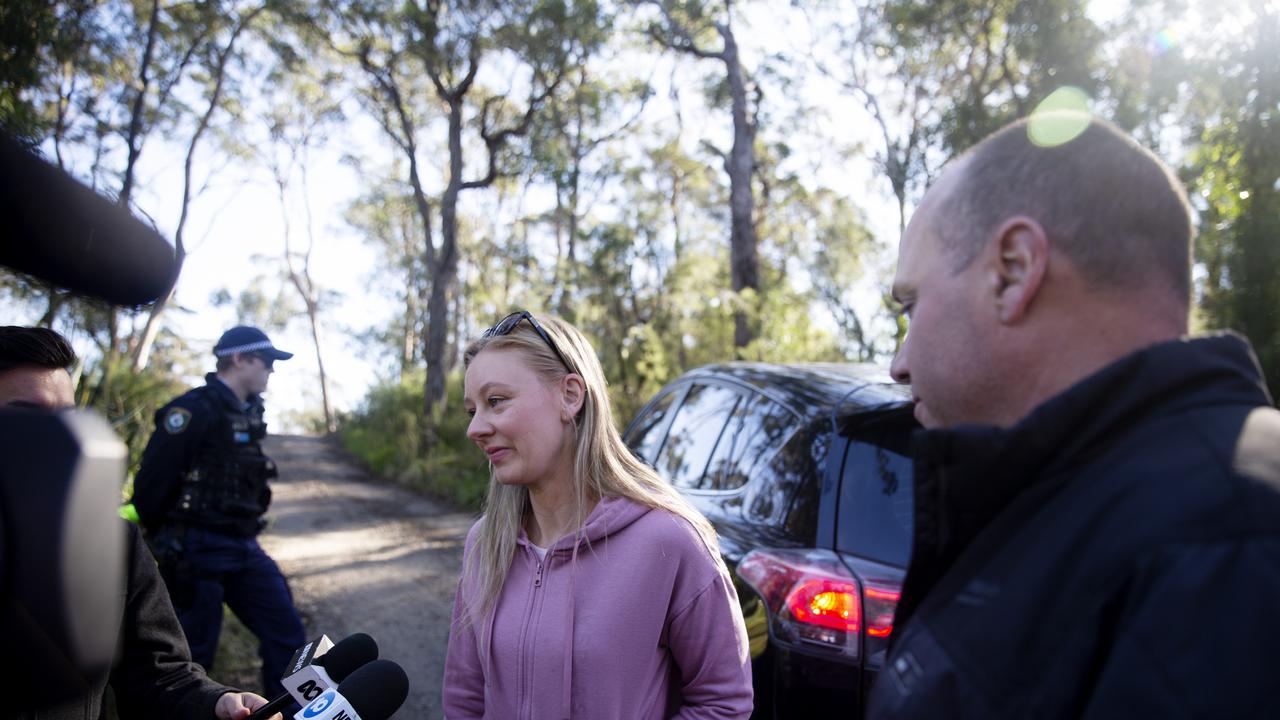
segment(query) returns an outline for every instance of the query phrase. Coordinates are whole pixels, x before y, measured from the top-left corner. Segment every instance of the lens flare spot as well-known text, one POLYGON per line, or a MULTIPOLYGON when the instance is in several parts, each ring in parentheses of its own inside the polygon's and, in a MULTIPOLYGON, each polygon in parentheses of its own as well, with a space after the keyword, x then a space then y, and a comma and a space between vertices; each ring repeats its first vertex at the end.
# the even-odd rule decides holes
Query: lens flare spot
POLYGON ((1088 126, 1091 120, 1089 96, 1077 87, 1066 86, 1056 90, 1043 100, 1032 113, 1028 125, 1028 136, 1032 143, 1041 147, 1052 147, 1065 144, 1081 134, 1088 126))
POLYGON ((1172 49, 1177 43, 1177 38, 1173 30, 1169 29, 1165 29, 1160 31, 1153 36, 1150 43, 1151 50, 1157 55, 1161 55, 1172 49))

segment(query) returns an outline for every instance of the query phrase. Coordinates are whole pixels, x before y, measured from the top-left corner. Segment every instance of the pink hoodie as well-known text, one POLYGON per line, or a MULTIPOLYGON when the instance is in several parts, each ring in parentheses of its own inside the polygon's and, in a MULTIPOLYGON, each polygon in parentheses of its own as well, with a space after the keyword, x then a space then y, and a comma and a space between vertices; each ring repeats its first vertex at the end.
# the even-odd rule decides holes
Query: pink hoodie
MULTIPOLYGON (((481 604, 469 594, 474 585, 465 574, 458 588, 444 674, 443 703, 447 719, 484 718, 495 720, 581 720, 693 718, 747 718, 752 710, 752 686, 746 632, 731 579, 719 569, 691 525, 666 511, 651 509, 625 498, 613 497, 601 500, 584 525, 581 541, 575 544, 575 536, 560 538, 541 562, 523 532, 494 613, 464 621, 465 608, 481 604)), ((470 553, 479 522, 468 535, 464 557, 470 553)))

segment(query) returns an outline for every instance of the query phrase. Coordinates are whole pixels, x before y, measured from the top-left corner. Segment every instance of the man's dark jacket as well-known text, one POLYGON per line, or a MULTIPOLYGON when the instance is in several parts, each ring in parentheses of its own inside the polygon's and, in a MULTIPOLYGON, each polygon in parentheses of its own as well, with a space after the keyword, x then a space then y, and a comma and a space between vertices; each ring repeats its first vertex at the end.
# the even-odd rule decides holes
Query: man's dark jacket
POLYGON ((1280 454, 1280 414, 1272 406, 1248 343, 1233 335, 1162 343, 1128 356, 1045 403, 1011 429, 971 428, 919 432, 916 437, 916 543, 896 622, 898 634, 870 700, 869 718, 1280 717, 1280 454))
MULTIPOLYGON (((197 720, 214 718, 217 698, 232 690, 209 679, 199 665, 192 663, 186 641, 151 553, 136 526, 128 523, 128 574, 116 656, 108 679, 121 720, 197 720)), ((100 720, 106 718, 103 700, 105 683, 82 699, 54 708, 18 715, 17 720, 100 720)))

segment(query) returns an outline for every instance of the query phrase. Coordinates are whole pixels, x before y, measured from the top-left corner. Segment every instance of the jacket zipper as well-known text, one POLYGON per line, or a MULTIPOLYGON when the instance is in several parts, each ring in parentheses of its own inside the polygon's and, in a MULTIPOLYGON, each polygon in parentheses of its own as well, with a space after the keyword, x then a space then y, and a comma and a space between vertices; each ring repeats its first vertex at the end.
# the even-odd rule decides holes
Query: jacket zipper
POLYGON ((532 631, 535 609, 540 607, 541 594, 537 591, 542 587, 543 581, 544 562, 540 557, 536 562, 536 570, 533 582, 534 590, 531 594, 521 639, 520 697, 519 712, 522 718, 530 718, 532 713, 532 685, 533 643, 529 642, 529 637, 532 631))

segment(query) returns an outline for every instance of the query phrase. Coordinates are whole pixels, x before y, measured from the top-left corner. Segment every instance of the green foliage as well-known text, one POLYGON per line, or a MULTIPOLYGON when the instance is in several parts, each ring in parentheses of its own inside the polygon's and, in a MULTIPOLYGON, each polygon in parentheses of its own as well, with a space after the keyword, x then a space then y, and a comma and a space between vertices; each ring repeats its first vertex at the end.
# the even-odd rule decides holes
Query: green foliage
POLYGON ((1198 302, 1208 326, 1242 331, 1252 342, 1274 397, 1280 389, 1280 241, 1280 100, 1280 56, 1273 45, 1280 30, 1280 9, 1267 10, 1261 3, 1239 36, 1212 47, 1198 62, 1203 81, 1195 84, 1191 104, 1200 137, 1184 171, 1201 216, 1195 256, 1205 271, 1198 302))
POLYGON ((189 388, 171 373, 158 370, 142 373, 133 373, 127 366, 120 364, 108 366, 99 364, 85 372, 77 392, 78 403, 99 411, 107 420, 128 449, 127 482, 121 496, 128 499, 132 494, 131 479, 140 466, 142 453, 155 427, 154 418, 156 411, 189 388))
POLYGON ((50 4, 41 0, 14 0, 0 4, 0 127, 16 137, 30 141, 37 137, 37 113, 26 93, 27 89, 37 84, 39 77, 41 48, 50 44, 55 28, 54 11, 50 4))
MULTIPOLYGON (((783 5, 811 10, 816 47, 804 52, 743 34, 738 38, 755 71, 750 79, 760 287, 735 294, 728 264, 729 189, 714 116, 730 85, 718 69, 678 76, 707 62, 666 66, 661 48, 721 52, 727 4, 696 0, 649 0, 644 2, 452 0, 395 4, 360 0, 346 3, 270 3, 232 56, 218 116, 218 163, 264 162, 264 138, 294 150, 342 142, 364 182, 351 190, 346 221, 380 256, 369 292, 393 297, 398 310, 361 331, 366 352, 390 358, 388 376, 342 424, 343 441, 375 471, 474 508, 488 484, 483 458, 466 439, 457 370, 449 378, 434 450, 425 457, 422 379, 432 283, 446 289, 444 358, 430 359, 432 371, 454 368, 465 340, 512 307, 559 313, 579 326, 597 347, 621 426, 663 384, 694 366, 729 360, 884 360, 905 332, 905 320, 886 309, 884 256, 893 238, 875 235, 877 200, 896 201, 898 230, 942 162, 1068 83, 1092 95, 1097 110, 1180 168, 1199 214, 1196 327, 1231 327, 1250 335, 1273 385, 1280 381, 1280 60, 1275 3, 1226 2, 1220 27, 1171 44, 1160 33, 1197 8, 1187 0, 1132 0, 1105 26, 1077 0, 859 0, 853 3, 734 4, 731 20, 741 27, 783 5), (855 104, 854 116, 817 119, 805 73, 816 63, 855 104), (862 161, 877 173, 870 199, 839 174, 862 161), (345 134, 360 109, 384 131, 348 144, 345 134), (735 312, 758 334, 746 347, 734 348, 735 312), (701 106, 678 97, 688 88, 709 90, 701 106), (450 104, 456 104, 456 135, 447 133, 450 104)), ((210 94, 218 51, 256 3, 160 3, 153 24, 150 3, 116 0, 44 4, 18 0, 0 7, 0 123, 110 192, 121 192, 130 147, 141 153, 149 136, 185 141, 210 94)), ((140 314, 68 297, 38 282, 0 272, 0 303, 93 342, 78 394, 116 423, 136 462, 157 407, 180 391, 186 354, 179 340, 162 331, 151 366, 140 376, 127 372, 140 314)), ((295 301, 252 291, 218 296, 244 322, 279 328, 302 313, 295 301)), ((275 161, 283 171, 305 162, 305 152, 275 161)), ((138 191, 151 180, 130 170, 138 191)), ((177 208, 146 208, 156 218, 177 208)), ((156 193, 135 192, 135 205, 156 193)))
POLYGON ((925 3, 908 0, 889 0, 883 4, 885 34, 878 39, 886 55, 896 56, 899 72, 924 78, 923 85, 937 101, 936 114, 929 120, 925 135, 937 135, 950 153, 960 152, 1013 119, 1029 114, 1036 104, 1059 86, 1078 86, 1091 96, 1098 95, 1098 48, 1105 37, 1086 13, 1085 5, 1074 0, 953 0, 925 3))
POLYGON ((461 409, 461 377, 456 375, 447 384, 450 412, 445 413, 438 427, 438 441, 430 458, 422 458, 420 452, 423 393, 422 378, 378 385, 371 390, 361 408, 343 419, 339 432, 345 447, 363 461, 372 472, 467 507, 479 509, 487 489, 488 473, 484 456, 465 436, 469 418, 461 409))
POLYGON ((269 331, 282 331, 290 322, 304 314, 304 309, 294 290, 282 282, 277 284, 269 283, 266 275, 259 275, 234 298, 225 288, 214 292, 209 302, 216 307, 235 306, 235 324, 250 325, 269 331))

